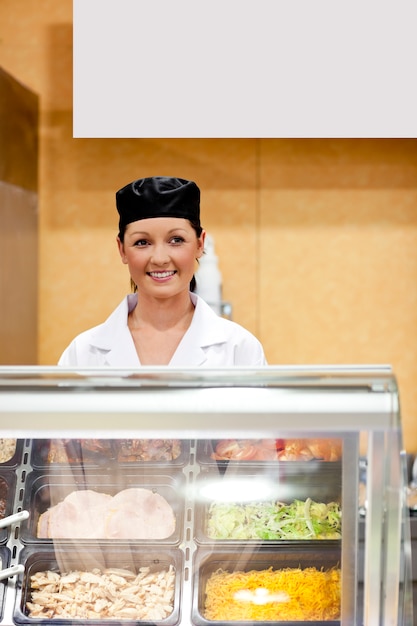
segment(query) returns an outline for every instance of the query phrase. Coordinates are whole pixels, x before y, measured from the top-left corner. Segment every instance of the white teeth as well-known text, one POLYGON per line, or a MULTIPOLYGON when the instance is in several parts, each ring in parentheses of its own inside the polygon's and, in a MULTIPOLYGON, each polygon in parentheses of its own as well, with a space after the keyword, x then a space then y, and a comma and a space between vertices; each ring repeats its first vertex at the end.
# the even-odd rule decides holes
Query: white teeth
POLYGON ((149 272, 150 276, 152 276, 158 278, 164 278, 169 276, 174 275, 175 272, 171 271, 166 271, 162 272, 149 272))

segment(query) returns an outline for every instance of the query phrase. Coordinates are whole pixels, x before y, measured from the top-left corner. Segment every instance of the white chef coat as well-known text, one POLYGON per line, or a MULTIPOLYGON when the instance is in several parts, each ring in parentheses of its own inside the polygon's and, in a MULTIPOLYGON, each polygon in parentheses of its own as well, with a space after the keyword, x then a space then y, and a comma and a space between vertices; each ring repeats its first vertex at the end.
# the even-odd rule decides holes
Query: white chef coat
MULTIPOLYGON (((189 293, 195 308, 192 321, 170 361, 169 366, 182 367, 199 366, 211 368, 233 366, 261 366, 267 364, 262 345, 255 336, 238 324, 217 315, 206 302, 194 293, 189 293)), ((141 365, 128 324, 128 314, 137 306, 138 294, 128 294, 105 322, 78 335, 65 350, 59 360, 58 365, 66 367, 77 366, 81 367, 100 366, 123 367, 137 367, 141 365)))

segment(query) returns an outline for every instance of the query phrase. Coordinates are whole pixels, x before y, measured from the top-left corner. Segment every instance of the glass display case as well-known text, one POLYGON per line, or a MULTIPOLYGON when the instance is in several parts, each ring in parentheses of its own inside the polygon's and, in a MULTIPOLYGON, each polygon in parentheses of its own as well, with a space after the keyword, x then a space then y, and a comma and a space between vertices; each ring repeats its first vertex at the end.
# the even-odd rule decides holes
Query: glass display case
POLYGON ((133 623, 179 626, 322 623, 340 625, 412 625, 411 549, 398 387, 389 366, 315 367, 269 367, 255 369, 241 368, 215 370, 162 368, 82 370, 40 367, 0 367, 0 559, 0 624, 5 626, 47 623, 78 624, 133 623))

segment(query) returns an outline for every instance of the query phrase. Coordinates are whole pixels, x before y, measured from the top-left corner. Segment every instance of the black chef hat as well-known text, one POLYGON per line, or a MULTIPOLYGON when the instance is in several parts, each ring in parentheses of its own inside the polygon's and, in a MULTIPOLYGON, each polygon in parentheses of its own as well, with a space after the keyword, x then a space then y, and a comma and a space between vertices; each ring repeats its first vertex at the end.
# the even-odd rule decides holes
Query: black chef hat
POLYGON ((120 217, 119 222, 119 232, 123 235, 126 225, 137 220, 159 217, 177 217, 187 219, 200 226, 200 191, 197 185, 192 181, 179 178, 156 176, 139 179, 133 181, 116 192, 116 206, 120 217))

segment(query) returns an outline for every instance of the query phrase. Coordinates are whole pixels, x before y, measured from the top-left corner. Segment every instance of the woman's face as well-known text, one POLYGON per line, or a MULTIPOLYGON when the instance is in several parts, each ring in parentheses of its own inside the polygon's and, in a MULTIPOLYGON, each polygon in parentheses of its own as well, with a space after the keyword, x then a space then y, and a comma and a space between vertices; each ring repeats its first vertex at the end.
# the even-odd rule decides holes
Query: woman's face
POLYGON ((200 258, 204 249, 205 231, 198 238, 194 229, 188 220, 180 218, 163 217, 159 218, 142 219, 128 224, 125 231, 123 243, 117 239, 122 262, 128 265, 131 277, 141 294, 159 297, 171 297, 184 290, 189 290, 189 285, 195 270, 196 259, 200 258))

